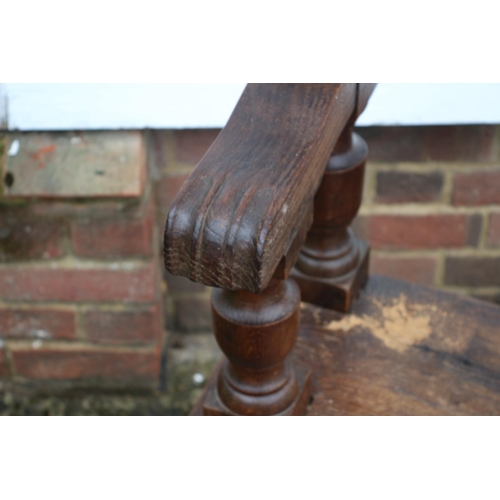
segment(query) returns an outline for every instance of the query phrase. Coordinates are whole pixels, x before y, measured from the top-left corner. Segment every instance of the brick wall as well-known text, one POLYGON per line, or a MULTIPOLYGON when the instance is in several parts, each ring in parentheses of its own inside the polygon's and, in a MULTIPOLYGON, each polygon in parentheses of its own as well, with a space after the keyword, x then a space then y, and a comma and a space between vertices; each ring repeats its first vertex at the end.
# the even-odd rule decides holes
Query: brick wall
MULTIPOLYGON (((114 184, 114 194, 105 196, 89 182, 87 195, 15 198, 4 191, 0 204, 0 377, 13 379, 159 382, 161 353, 166 341, 166 331, 190 332, 211 330, 209 288, 162 271, 162 237, 167 214, 177 191, 215 139, 219 130, 159 130, 140 132, 140 140, 147 152, 147 167, 140 189, 127 187, 126 197, 114 184)), ((377 127, 360 129, 370 148, 363 204, 354 226, 356 233, 369 241, 372 247, 371 271, 500 302, 500 126, 459 126, 453 127, 377 127)))
MULTIPOLYGON (((84 170, 99 163, 102 153, 94 151, 110 151, 109 137, 103 139, 97 132, 74 156, 64 149, 79 142, 60 134, 52 134, 49 139, 68 155, 62 166, 55 157, 45 157, 43 167, 39 162, 40 158, 30 153, 19 165, 10 163, 4 151, 13 138, 8 135, 0 142, 4 183, 7 170, 11 171, 16 183, 30 168, 44 186, 46 176, 54 176, 48 196, 30 193, 30 186, 21 185, 22 194, 10 195, 8 186, 4 185, 0 206, 0 376, 14 380, 74 381, 96 384, 143 384, 157 386, 160 369, 160 355, 164 340, 161 292, 161 277, 158 236, 156 229, 156 205, 150 182, 140 182, 141 188, 133 194, 118 190, 117 186, 128 189, 124 179, 146 180, 145 155, 129 157, 134 160, 126 163, 120 155, 115 161, 121 165, 115 178, 110 177, 110 194, 101 192, 103 184, 100 179, 106 172, 96 169, 96 187, 89 181, 85 188, 88 195, 73 197, 64 195, 88 181, 79 177, 77 186, 73 180, 78 174, 71 171, 72 161, 77 158, 76 167, 84 170)), ((33 135, 25 134, 20 139, 29 151, 35 140, 33 135)), ((143 133, 136 133, 132 140, 142 149, 144 145, 143 133)), ((118 133, 112 140, 129 141, 128 133, 118 133)), ((112 168, 115 160, 105 157, 106 168, 112 168)))
POLYGON ((500 234, 499 230, 500 204, 500 126, 429 126, 425 127, 383 127, 361 128, 358 132, 369 142, 370 158, 365 185, 363 204, 355 224, 356 232, 369 241, 373 249, 371 264, 371 272, 383 274, 499 302, 500 298, 500 234))

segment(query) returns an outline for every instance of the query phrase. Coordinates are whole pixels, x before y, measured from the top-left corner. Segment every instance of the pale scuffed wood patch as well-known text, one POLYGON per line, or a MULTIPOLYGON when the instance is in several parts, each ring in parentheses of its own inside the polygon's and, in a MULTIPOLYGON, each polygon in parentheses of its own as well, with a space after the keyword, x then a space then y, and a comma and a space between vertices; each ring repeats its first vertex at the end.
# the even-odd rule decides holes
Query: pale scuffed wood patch
POLYGON ((403 353, 408 347, 417 344, 431 335, 432 331, 430 324, 431 312, 436 310, 436 306, 413 304, 408 308, 407 303, 407 297, 402 293, 398 298, 393 300, 392 305, 385 305, 375 299, 373 303, 380 310, 378 317, 365 315, 361 316, 347 315, 339 321, 331 321, 324 327, 333 331, 343 330, 347 332, 358 326, 366 328, 389 348, 403 353))

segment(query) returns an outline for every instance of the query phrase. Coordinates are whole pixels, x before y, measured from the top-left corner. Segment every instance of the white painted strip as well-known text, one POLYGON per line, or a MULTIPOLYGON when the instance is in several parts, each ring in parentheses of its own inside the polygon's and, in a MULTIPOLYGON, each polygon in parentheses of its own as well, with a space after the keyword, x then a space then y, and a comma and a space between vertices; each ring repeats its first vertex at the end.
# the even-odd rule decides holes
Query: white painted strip
POLYGON ((113 129, 170 128, 207 128, 222 127, 227 121, 246 84, 55 84, 5 84, 8 100, 9 118, 8 129, 13 130, 60 130, 113 129))
MULTIPOLYGON (((241 94, 246 84, 1 84, 0 90, 7 98, 7 110, 3 110, 3 117, 8 113, 8 129, 13 130, 78 130, 101 129, 184 128, 219 128, 224 126, 241 94)), ((379 125, 488 124, 500 123, 500 84, 378 84, 365 112, 358 121, 360 126, 379 125)), ((0 124, 2 121, 2 109, 0 104, 0 124)))
POLYGON ((445 125, 454 124, 495 124, 500 123, 500 84, 378 84, 365 111, 360 117, 357 125, 418 125, 441 124, 445 125))

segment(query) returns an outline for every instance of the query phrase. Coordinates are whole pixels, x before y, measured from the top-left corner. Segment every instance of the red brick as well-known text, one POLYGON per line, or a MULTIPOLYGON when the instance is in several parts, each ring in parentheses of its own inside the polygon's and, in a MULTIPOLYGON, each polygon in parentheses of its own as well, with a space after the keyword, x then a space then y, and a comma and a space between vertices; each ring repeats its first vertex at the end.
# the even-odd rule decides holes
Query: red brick
POLYGON ((500 247, 500 212, 495 214, 491 214, 489 220, 488 238, 487 241, 488 246, 496 247, 500 247))
POLYGON ((10 375, 9 370, 7 362, 5 349, 0 345, 0 377, 6 377, 10 375))
POLYGON ((67 302, 151 302, 157 298, 157 287, 156 274, 158 270, 156 266, 151 264, 130 270, 105 268, 101 269, 75 269, 12 267, 0 269, 0 296, 5 300, 19 300, 42 301, 52 300, 67 302))
POLYGON ((75 339, 76 319, 75 311, 64 310, 55 308, 33 309, 8 309, 2 308, 0 311, 0 336, 12 338, 32 338, 55 339, 75 339))
POLYGON ((112 311, 87 311, 84 315, 84 325, 87 335, 88 340, 95 343, 104 344, 141 344, 159 341, 161 334, 161 319, 158 306, 154 306, 146 310, 112 311))
POLYGON ((370 273, 385 275, 394 278, 405 280, 413 283, 425 285, 434 285, 437 262, 435 258, 412 258, 390 257, 372 255, 370 259, 370 273))
POLYGON ((100 221, 93 219, 73 223, 72 236, 75 254, 82 257, 105 259, 110 258, 143 257, 150 256, 152 252, 152 236, 154 217, 152 206, 146 217, 141 220, 122 220, 100 221))
POLYGON ((201 159, 217 137, 220 131, 219 129, 187 129, 175 131, 175 156, 178 161, 183 162, 197 164, 201 159))
POLYGON ((369 161, 392 162, 415 161, 421 161, 423 158, 423 150, 422 146, 423 142, 424 127, 360 127, 355 130, 366 140, 369 150, 369 161))
POLYGON ((376 202, 383 203, 399 203, 422 202, 430 202, 439 199, 443 186, 443 174, 438 172, 421 173, 388 171, 390 172, 377 172, 376 202))
POLYGON ((162 214, 167 215, 174 199, 181 187, 189 176, 189 173, 185 173, 176 176, 164 177, 156 184, 157 202, 162 214))
POLYGON ((64 223, 59 220, 49 220, 31 216, 24 207, 20 208, 12 207, 3 207, 0 211, 0 261, 43 259, 57 258, 64 255, 62 240, 64 232, 64 223))
POLYGON ((155 379, 159 377, 160 359, 158 351, 138 351, 132 352, 90 349, 42 348, 36 349, 11 349, 12 357, 16 373, 20 376, 39 380, 104 378, 109 379, 155 379))
POLYGON ((455 176, 453 190, 453 204, 458 206, 465 205, 474 206, 494 204, 500 204, 500 169, 493 171, 479 171, 468 173, 460 173, 455 176))
POLYGON ((461 247, 466 244, 467 230, 467 217, 463 215, 437 215, 415 216, 382 215, 370 216, 369 227, 369 242, 373 249, 415 249, 438 248, 452 248, 461 247))
POLYGON ((491 159, 494 135, 494 126, 482 125, 465 125, 460 126, 433 126, 425 127, 424 136, 424 155, 426 159, 438 161, 488 161, 491 159))
POLYGON ((445 277, 444 281, 446 285, 463 286, 500 286, 500 257, 485 257, 478 256, 474 257, 447 257, 445 265, 445 277))
POLYGON ((492 156, 494 137, 494 126, 484 125, 464 125, 460 126, 421 126, 389 127, 361 127, 356 130, 368 143, 370 160, 383 162, 426 161, 424 160, 441 161, 490 161, 492 156))
POLYGON ((472 214, 468 217, 467 224, 467 233, 466 242, 467 246, 472 246, 477 247, 479 244, 481 236, 483 221, 482 214, 472 214))

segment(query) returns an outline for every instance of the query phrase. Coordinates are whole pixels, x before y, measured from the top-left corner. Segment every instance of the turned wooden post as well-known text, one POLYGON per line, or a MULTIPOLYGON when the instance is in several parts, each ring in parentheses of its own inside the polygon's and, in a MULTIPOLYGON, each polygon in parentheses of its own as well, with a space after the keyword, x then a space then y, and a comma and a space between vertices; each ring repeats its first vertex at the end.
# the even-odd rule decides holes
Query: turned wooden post
POLYGON ((309 370, 299 366, 293 366, 287 358, 295 343, 298 334, 300 315, 300 290, 293 280, 273 280, 263 292, 256 294, 246 291, 234 291, 214 289, 212 297, 214 332, 219 345, 227 357, 222 366, 216 386, 210 393, 204 406, 204 415, 291 415, 304 414, 309 398, 309 370))
POLYGON ((300 286, 303 301, 344 312, 349 312, 353 300, 364 285, 368 277, 369 247, 366 242, 355 237, 349 226, 356 215, 361 204, 364 174, 368 150, 366 143, 359 135, 353 132, 353 124, 349 123, 343 131, 333 151, 314 201, 314 220, 301 251, 292 276, 300 286))
POLYGON ((167 220, 164 243, 165 266, 168 271, 215 288, 212 295, 214 334, 226 357, 206 390, 203 407, 204 415, 304 415, 310 396, 310 368, 291 363, 290 356, 298 334, 300 319, 300 289, 294 281, 287 279, 296 261, 313 220, 312 205, 329 157, 349 119, 356 111, 359 86, 355 84, 250 84, 246 88, 226 126, 181 189, 174 201, 167 220))

